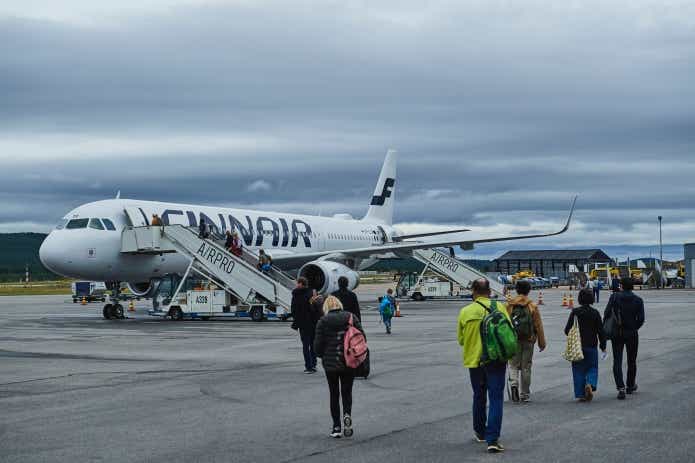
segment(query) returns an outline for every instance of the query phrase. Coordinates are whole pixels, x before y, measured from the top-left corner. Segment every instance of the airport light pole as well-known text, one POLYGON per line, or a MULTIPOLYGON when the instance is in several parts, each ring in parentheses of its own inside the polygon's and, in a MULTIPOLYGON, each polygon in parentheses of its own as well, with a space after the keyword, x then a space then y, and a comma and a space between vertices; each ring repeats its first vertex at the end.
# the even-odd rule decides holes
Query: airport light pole
POLYGON ((663 279, 661 275, 663 274, 663 256, 662 235, 662 216, 660 215, 658 216, 659 228, 659 237, 660 263, 660 267, 661 269, 659 277, 660 278, 659 285, 658 285, 661 289, 661 284, 663 281, 663 279))

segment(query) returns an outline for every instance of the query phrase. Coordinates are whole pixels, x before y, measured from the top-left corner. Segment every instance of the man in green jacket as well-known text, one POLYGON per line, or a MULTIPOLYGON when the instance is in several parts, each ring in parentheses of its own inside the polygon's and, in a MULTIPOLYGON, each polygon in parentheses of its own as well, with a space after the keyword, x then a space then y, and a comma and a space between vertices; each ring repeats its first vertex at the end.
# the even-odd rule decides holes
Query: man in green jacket
POLYGON ((480 279, 473 282, 472 288, 473 296, 473 302, 460 311, 457 327, 458 341, 462 347, 463 363, 464 367, 469 369, 470 376, 473 393, 473 424, 475 435, 475 440, 482 443, 487 441, 487 450, 491 453, 497 453, 505 450, 499 442, 502 421, 506 370, 506 362, 492 362, 482 365, 480 361, 483 349, 480 331, 481 322, 493 304, 509 318, 504 304, 490 301, 490 282, 485 279, 480 279), (488 417, 486 412, 487 396, 490 401, 488 417))

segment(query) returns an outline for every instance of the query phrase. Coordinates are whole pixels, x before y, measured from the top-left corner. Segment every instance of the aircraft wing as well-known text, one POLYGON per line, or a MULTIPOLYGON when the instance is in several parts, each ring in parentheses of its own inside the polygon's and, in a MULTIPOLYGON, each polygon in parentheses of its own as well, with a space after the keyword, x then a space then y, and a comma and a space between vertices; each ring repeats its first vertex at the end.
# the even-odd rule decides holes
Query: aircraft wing
POLYGON ((483 232, 466 231, 464 237, 459 234, 439 240, 423 241, 402 241, 359 248, 287 255, 273 256, 273 262, 283 267, 296 268, 310 261, 323 258, 329 259, 333 256, 340 258, 359 257, 364 258, 391 253, 406 254, 417 249, 428 249, 442 247, 460 246, 464 249, 478 243, 486 243, 555 236, 564 233, 569 229, 575 206, 577 197, 573 201, 564 227, 558 231, 540 234, 509 236, 492 236, 483 232))

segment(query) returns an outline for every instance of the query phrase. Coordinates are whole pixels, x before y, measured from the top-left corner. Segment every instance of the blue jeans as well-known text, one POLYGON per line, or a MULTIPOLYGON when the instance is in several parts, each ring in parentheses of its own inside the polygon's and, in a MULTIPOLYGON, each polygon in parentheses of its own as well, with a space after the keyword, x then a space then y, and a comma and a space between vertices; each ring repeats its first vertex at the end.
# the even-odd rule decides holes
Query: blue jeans
POLYGON ((593 391, 597 390, 598 372, 598 348, 582 348, 584 359, 578 362, 572 362, 572 369, 574 389, 575 398, 583 398, 585 394, 584 388, 587 384, 591 385, 593 391))
POLYGON ((595 303, 598 303, 599 301, 600 289, 598 288, 593 288, 593 292, 595 301, 595 303))
POLYGON ((392 316, 388 316, 382 315, 382 319, 385 326, 387 330, 390 330, 391 328, 392 316))
POLYGON ((317 358, 314 352, 314 346, 313 348, 315 334, 314 330, 310 329, 300 329, 300 336, 303 347, 303 353, 305 364, 305 369, 310 370, 315 369, 317 364, 317 358))
POLYGON ((473 424, 476 434, 484 437, 488 444, 496 442, 500 437, 503 414, 504 391, 506 378, 506 362, 495 362, 487 365, 469 370, 473 394, 473 424), (487 398, 490 402, 488 417, 486 412, 487 398))

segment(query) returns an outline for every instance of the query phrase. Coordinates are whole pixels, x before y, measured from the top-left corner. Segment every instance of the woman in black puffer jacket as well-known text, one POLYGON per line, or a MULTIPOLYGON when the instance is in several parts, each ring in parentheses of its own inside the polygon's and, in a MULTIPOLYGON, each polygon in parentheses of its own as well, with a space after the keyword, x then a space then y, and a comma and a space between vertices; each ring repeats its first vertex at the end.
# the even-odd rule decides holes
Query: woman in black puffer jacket
MULTIPOLYGON (((314 342, 314 350, 317 356, 322 359, 322 364, 326 373, 330 395, 330 405, 333 422, 333 428, 330 436, 336 438, 341 437, 340 399, 342 395, 343 409, 342 431, 346 438, 353 435, 351 414, 352 404, 352 389, 354 378, 354 370, 346 366, 344 354, 344 337, 351 314, 343 310, 341 302, 335 296, 328 296, 325 301, 323 307, 325 315, 318 321, 314 342)), ((359 320, 353 316, 353 325, 363 333, 362 327, 359 320)))

